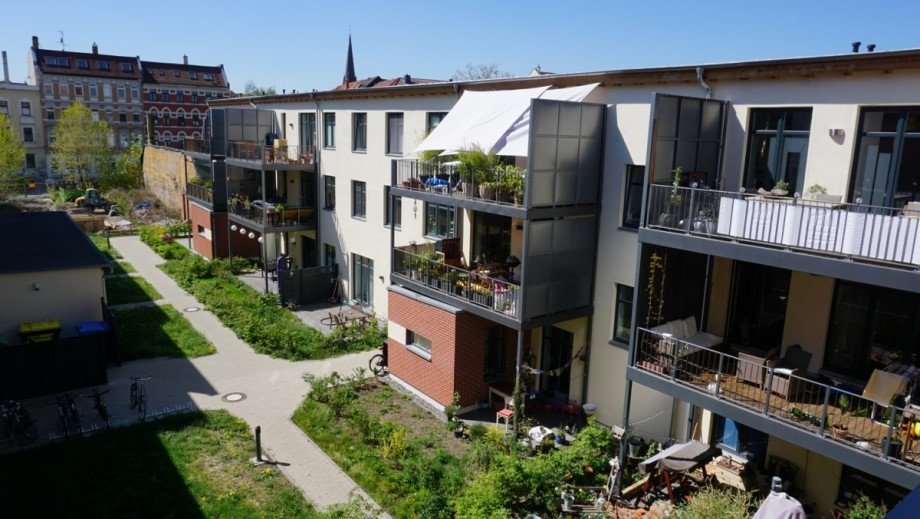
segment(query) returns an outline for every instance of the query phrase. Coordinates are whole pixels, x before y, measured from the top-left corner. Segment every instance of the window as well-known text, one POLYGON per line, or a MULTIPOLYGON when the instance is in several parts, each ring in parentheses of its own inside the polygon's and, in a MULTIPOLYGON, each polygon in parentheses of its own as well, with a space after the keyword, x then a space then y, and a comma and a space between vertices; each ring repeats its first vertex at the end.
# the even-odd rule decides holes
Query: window
POLYGON ((625 175, 625 185, 623 215, 622 226, 630 228, 638 228, 640 223, 645 166, 627 165, 625 175))
POLYGON ((185 124, 185 117, 184 113, 178 113, 177 116, 177 125, 180 126, 184 126, 185 124))
POLYGON ((24 127, 22 128, 23 136, 23 141, 28 143, 29 142, 34 142, 33 128, 29 127, 24 127))
POLYGON ((747 163, 744 182, 745 188, 755 191, 759 189, 772 190, 779 181, 787 182, 789 193, 804 191, 804 171, 812 113, 811 107, 800 109, 756 109, 751 111, 747 163))
POLYGON ((430 134, 440 123, 447 115, 447 112, 427 112, 426 130, 426 134, 430 134))
POLYGON ((98 64, 98 69, 101 70, 109 70, 109 63, 105 61, 99 61, 98 64))
POLYGON ((860 376, 868 375, 873 367, 890 363, 895 358, 912 359, 920 353, 920 295, 902 291, 876 287, 841 281, 836 284, 828 335, 828 343, 825 349, 825 367, 848 374, 860 376))
POLYGON ((486 338, 484 356, 484 382, 488 383, 501 379, 503 376, 505 360, 505 340, 504 327, 500 326, 494 326, 486 329, 486 338))
POLYGON ((58 87, 59 98, 64 99, 68 99, 69 97, 69 88, 67 84, 60 84, 58 87))
POLYGON ((176 101, 180 103, 184 103, 184 92, 180 91, 176 93, 177 98, 176 101))
POLYGON ((331 266, 336 264, 336 249, 334 245, 324 244, 324 266, 331 266))
POLYGON ((304 151, 311 149, 315 146, 316 130, 316 113, 302 113, 299 115, 300 131, 300 145, 304 151))
POLYGON ((45 83, 44 86, 44 94, 46 98, 50 98, 53 97, 53 84, 51 83, 45 83))
POLYGON ((417 333, 407 329, 406 334, 406 348, 428 360, 431 360, 431 340, 422 336, 417 333))
POLYGON ((123 72, 130 72, 134 69, 132 63, 128 62, 122 62, 121 64, 121 68, 123 72))
POLYGON ((324 178, 324 209, 335 210, 335 177, 330 176, 326 175, 324 178))
POLYGON ((168 91, 164 90, 162 91, 161 92, 161 102, 168 102, 169 100, 169 95, 168 91))
POLYGON ((21 104, 21 116, 24 117, 31 117, 32 115, 31 104, 29 101, 22 101, 21 104))
POLYGON ((425 226, 425 235, 430 237, 439 238, 447 238, 454 237, 455 233, 455 212, 453 207, 429 203, 426 203, 425 208, 426 219, 425 226))
POLYGON ((132 112, 132 122, 137 123, 141 122, 140 119, 140 114, 136 112, 132 112))
POLYGON ((401 113, 386 113, 387 125, 386 139, 387 143, 387 154, 394 155, 401 155, 403 152, 403 139, 404 115, 401 113))
POLYGON ((177 70, 175 70, 174 73, 174 77, 180 77, 180 72, 177 70))
POLYGON ((131 97, 132 101, 138 101, 140 100, 140 96, 139 89, 135 87, 131 87, 131 97))
POLYGON ((46 65, 50 66, 63 67, 69 67, 69 62, 67 58, 50 56, 45 56, 44 60, 46 65))
POLYGON ((112 96, 112 85, 107 83, 106 83, 102 85, 103 89, 103 96, 105 100, 111 100, 112 96))
POLYGON ((76 62, 79 69, 88 69, 89 67, 88 61, 85 59, 77 59, 76 62))
POLYGON ((212 81, 214 78, 213 74, 209 73, 205 73, 204 75, 204 79, 207 81, 212 81))
POLYGON ((734 269, 729 314, 728 336, 730 341, 740 346, 768 350, 781 346, 791 277, 789 270, 743 262, 737 262, 734 269))
POLYGON ((5 115, 9 115, 9 104, 7 100, 0 100, 0 113, 1 113, 5 115))
POLYGON ((91 84, 90 86, 89 84, 89 92, 90 98, 97 99, 98 99, 98 89, 96 85, 95 84, 91 84))
POLYGON ((84 93, 83 86, 82 84, 77 84, 74 86, 75 96, 78 97, 83 97, 84 93))
POLYGON ((392 199, 393 205, 393 211, 392 218, 396 228, 401 228, 402 198, 399 196, 391 197, 390 186, 384 186, 384 219, 385 225, 389 226, 391 224, 390 213, 390 204, 392 199))
POLYGON ((352 216, 362 218, 366 217, 366 183, 362 181, 352 181, 352 216))
POLYGON ((857 143, 858 154, 855 162, 851 191, 851 203, 859 199, 866 205, 902 208, 908 202, 920 200, 920 107, 866 109, 861 114, 860 132, 857 143))
POLYGON ((56 113, 54 109, 48 109, 46 112, 46 119, 49 120, 55 120, 56 116, 56 113))
POLYGON ((728 450, 751 461, 756 460, 763 461, 766 455, 767 445, 769 437, 764 433, 716 414, 714 424, 713 437, 717 447, 728 450))
POLYGON ((197 234, 202 237, 208 240, 212 240, 212 235, 211 230, 201 225, 197 225, 197 234))
POLYGON ((353 116, 353 136, 352 147, 353 151, 366 151, 367 141, 367 113, 355 113, 353 116))
POLYGON ((31 153, 27 153, 25 156, 25 167, 28 169, 35 169, 36 167, 36 162, 35 155, 31 153))
POLYGON ((366 305, 372 305, 373 301, 373 260, 357 254, 352 254, 353 266, 352 288, 353 292, 352 297, 358 301, 366 305))
POLYGON ((158 75, 161 77, 165 76, 165 71, 163 69, 159 69, 158 71, 158 75))
POLYGON ((478 263, 504 263, 510 254, 510 250, 512 226, 512 221, 510 217, 488 213, 476 212, 474 216, 474 222, 473 245, 472 249, 474 261, 478 263))
POLYGON ((121 100, 125 100, 126 96, 126 90, 124 86, 119 86, 117 87, 117 91, 118 99, 121 100))
POLYGON ((189 78, 195 80, 198 78, 197 72, 189 72, 189 78))
POLYGON ((124 123, 128 122, 127 121, 127 116, 126 112, 120 112, 119 115, 119 122, 124 123))
POLYGON ((628 344, 630 338, 632 322, 632 309, 634 293, 633 287, 617 284, 616 287, 616 299, 614 311, 614 322, 613 341, 628 344))
POLYGON ((331 149, 335 149, 335 113, 323 113, 324 131, 324 139, 323 144, 325 148, 331 149))

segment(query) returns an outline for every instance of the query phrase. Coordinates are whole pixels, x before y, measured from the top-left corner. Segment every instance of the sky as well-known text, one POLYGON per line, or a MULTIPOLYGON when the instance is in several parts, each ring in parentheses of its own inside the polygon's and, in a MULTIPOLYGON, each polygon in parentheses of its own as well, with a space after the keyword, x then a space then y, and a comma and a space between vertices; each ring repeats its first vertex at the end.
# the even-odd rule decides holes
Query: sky
POLYGON ((326 90, 342 82, 348 35, 352 33, 357 77, 395 77, 407 74, 422 78, 447 79, 468 63, 494 63, 514 75, 525 75, 538 63, 543 70, 561 73, 849 53, 851 42, 876 43, 878 51, 920 47, 916 22, 920 17, 920 1, 851 0, 775 0, 768 2, 705 0, 584 1, 456 0, 399 1, 315 0, 269 2, 225 0, 130 2, 38 0, 5 0, 0 21, 0 49, 9 52, 11 80, 24 81, 28 72, 26 58, 32 35, 39 36, 42 48, 58 49, 61 30, 68 50, 88 52, 95 41, 103 53, 137 56, 147 60, 180 62, 187 53, 191 64, 224 65, 233 90, 242 91, 246 81, 289 91, 326 90))

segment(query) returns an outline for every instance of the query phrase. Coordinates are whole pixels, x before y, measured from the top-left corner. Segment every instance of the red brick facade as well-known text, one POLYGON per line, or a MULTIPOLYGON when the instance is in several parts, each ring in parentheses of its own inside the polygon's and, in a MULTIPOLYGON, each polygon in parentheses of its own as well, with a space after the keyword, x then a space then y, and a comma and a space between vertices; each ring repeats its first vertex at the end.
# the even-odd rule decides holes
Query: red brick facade
MULTIPOLYGON (((191 227, 193 249, 206 258, 211 259, 215 257, 227 257, 227 213, 214 213, 192 202, 188 202, 188 216, 191 227), (210 230, 211 240, 207 239, 203 234, 202 230, 210 230)), ((242 235, 237 232, 230 232, 233 255, 243 257, 259 257, 261 253, 257 238, 250 238, 246 235, 242 235)))
MULTIPOLYGON (((431 359, 427 360, 405 347, 405 337, 398 341, 390 337, 388 346, 389 368, 392 374, 443 406, 449 405, 455 392, 461 395, 460 406, 465 407, 476 404, 488 398, 488 384, 484 381, 485 351, 488 329, 499 325, 481 317, 465 312, 454 313, 391 291, 388 296, 388 317, 391 322, 431 340, 431 359)), ((507 384, 513 382, 517 335, 512 329, 504 328, 505 347, 502 379, 507 384)))

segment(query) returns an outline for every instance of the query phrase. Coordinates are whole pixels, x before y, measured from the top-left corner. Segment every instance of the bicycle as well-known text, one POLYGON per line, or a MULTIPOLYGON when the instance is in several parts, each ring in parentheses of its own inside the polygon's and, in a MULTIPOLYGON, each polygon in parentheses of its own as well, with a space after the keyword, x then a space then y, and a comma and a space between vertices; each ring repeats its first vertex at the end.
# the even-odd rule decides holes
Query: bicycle
POLYGON ((66 407, 69 417, 69 421, 77 434, 82 436, 83 430, 78 410, 75 402, 69 393, 65 393, 63 396, 66 407))
POLYGON ((142 421, 146 418, 147 408, 147 395, 143 382, 150 380, 151 376, 145 376, 143 377, 130 377, 133 382, 132 383, 130 389, 130 409, 138 409, 138 415, 142 421))
POLYGON ((76 431, 82 433, 82 429, 79 422, 79 414, 77 413, 75 404, 70 396, 66 394, 56 396, 54 401, 48 401, 47 404, 52 405, 56 405, 58 409, 58 417, 64 433, 65 439, 69 439, 71 428, 76 431))
POLYGON ((102 395, 109 393, 108 389, 104 391, 100 392, 95 388, 92 389, 92 394, 87 395, 81 394, 80 396, 84 398, 93 398, 93 407, 97 412, 104 423, 106 428, 110 428, 109 415, 106 406, 102 399, 102 395))
POLYGON ((384 341, 379 348, 382 352, 372 356, 369 360, 368 367, 369 365, 369 371, 373 373, 376 377, 383 377, 389 374, 388 365, 388 343, 384 341))
POLYGON ((22 402, 11 400, 3 403, 0 407, 0 416, 3 420, 12 442, 17 443, 22 440, 28 443, 34 442, 38 437, 37 427, 22 402))

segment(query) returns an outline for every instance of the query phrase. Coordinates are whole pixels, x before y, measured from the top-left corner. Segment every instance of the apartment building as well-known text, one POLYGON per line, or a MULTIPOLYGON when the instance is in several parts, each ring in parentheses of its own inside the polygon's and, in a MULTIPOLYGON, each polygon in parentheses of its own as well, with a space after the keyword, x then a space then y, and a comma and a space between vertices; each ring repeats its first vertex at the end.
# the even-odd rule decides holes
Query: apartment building
POLYGON ((208 109, 207 101, 212 98, 217 99, 228 97, 231 92, 223 65, 209 66, 189 64, 187 56, 183 56, 183 63, 173 63, 142 61, 142 86, 144 113, 151 118, 151 143, 173 147, 196 146, 206 146, 203 133, 204 123, 208 109))
POLYGON ((26 154, 22 169, 23 175, 31 175, 36 178, 43 176, 47 166, 44 133, 44 128, 39 115, 41 104, 39 90, 37 86, 10 81, 9 74, 7 53, 3 50, 2 54, 3 68, 3 78, 0 82, 0 112, 8 117, 13 130, 18 132, 26 149, 26 154))
POLYGON ((97 119, 106 121, 113 130, 112 140, 116 148, 128 148, 133 138, 142 138, 144 124, 143 117, 144 109, 141 97, 141 70, 139 57, 100 54, 95 42, 90 53, 44 49, 40 47, 38 37, 33 36, 29 56, 29 84, 37 86, 41 94, 41 105, 38 112, 49 144, 53 136, 54 127, 63 110, 78 100, 87 105, 97 119))
POLYGON ((337 264, 345 294, 388 318, 391 374, 435 407, 444 407, 457 391, 464 407, 509 396, 509 384, 520 369, 529 395, 596 406, 597 419, 652 441, 680 441, 691 437, 714 443, 753 469, 782 473, 822 514, 831 515, 839 494, 858 491, 893 500, 920 481, 908 396, 916 382, 919 220, 914 115, 920 112, 920 51, 909 50, 792 59, 345 90, 212 102, 212 111, 255 105, 266 125, 250 138, 314 148, 316 233, 282 236, 275 246, 305 266, 311 253, 316 263, 337 264), (474 143, 503 156, 503 172, 526 170, 521 197, 496 194, 498 179, 469 179, 450 153, 474 143), (434 163, 418 160, 423 150, 446 150, 447 160, 434 163), (306 237, 314 241, 310 248, 289 247, 306 237))

